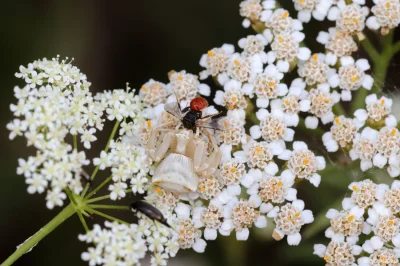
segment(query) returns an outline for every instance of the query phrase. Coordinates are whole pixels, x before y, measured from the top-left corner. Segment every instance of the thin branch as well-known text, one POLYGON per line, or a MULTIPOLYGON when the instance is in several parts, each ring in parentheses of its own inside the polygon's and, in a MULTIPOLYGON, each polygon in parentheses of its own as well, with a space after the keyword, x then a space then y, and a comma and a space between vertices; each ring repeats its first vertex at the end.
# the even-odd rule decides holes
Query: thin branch
POLYGON ((103 181, 100 185, 86 196, 85 199, 88 199, 103 187, 109 182, 111 181, 112 177, 111 175, 110 177, 109 177, 103 181))
POLYGON ((81 212, 78 210, 77 213, 82 224, 86 232, 90 231, 86 222, 81 212))
POLYGON ((92 204, 90 205, 89 203, 88 207, 95 209, 101 209, 118 210, 128 210, 129 212, 130 208, 129 206, 113 205, 106 205, 92 204))
POLYGON ((377 50, 376 49, 367 37, 361 42, 361 43, 364 49, 368 54, 374 63, 378 62, 380 56, 377 50))
POLYGON ((116 221, 123 224, 130 225, 128 222, 121 220, 112 216, 108 215, 104 213, 91 208, 87 206, 84 208, 90 212, 105 218, 111 220, 116 221))

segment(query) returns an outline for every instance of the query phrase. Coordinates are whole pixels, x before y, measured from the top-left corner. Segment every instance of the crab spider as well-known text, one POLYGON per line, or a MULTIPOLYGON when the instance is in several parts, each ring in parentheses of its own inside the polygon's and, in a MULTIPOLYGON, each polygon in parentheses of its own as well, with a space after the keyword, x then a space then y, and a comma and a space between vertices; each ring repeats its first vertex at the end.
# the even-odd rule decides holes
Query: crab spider
POLYGON ((154 127, 151 133, 147 147, 150 157, 156 162, 160 162, 156 169, 152 179, 152 183, 172 192, 179 193, 195 192, 197 189, 199 176, 205 177, 209 176, 215 172, 221 160, 222 154, 213 139, 210 133, 205 129, 200 129, 194 134, 192 130, 184 129, 165 129, 166 124, 154 127), (207 141, 201 138, 202 134, 208 137, 207 141))

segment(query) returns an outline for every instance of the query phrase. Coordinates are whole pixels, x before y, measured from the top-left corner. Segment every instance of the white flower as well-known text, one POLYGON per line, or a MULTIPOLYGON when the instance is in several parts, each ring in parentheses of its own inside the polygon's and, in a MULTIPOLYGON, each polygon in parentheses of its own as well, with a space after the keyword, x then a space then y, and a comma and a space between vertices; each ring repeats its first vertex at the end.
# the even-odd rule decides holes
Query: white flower
POLYGON ((377 29, 381 28, 381 34, 384 35, 388 34, 390 30, 398 26, 400 22, 400 3, 396 0, 374 0, 375 5, 373 6, 371 10, 374 15, 369 17, 366 22, 367 27, 373 30, 377 30, 377 29))
POLYGON ((332 111, 332 108, 335 103, 339 102, 340 98, 338 94, 334 92, 330 93, 328 84, 319 84, 316 89, 311 89, 308 98, 310 102, 310 108, 309 112, 314 116, 308 116, 306 119, 306 128, 316 128, 318 125, 318 119, 319 117, 324 125, 334 120, 334 115, 332 111))
POLYGON ((314 186, 318 187, 321 180, 321 176, 316 172, 323 169, 324 169, 326 164, 325 159, 321 156, 315 156, 315 154, 308 149, 306 143, 297 141, 293 143, 293 152, 289 153, 288 157, 284 156, 278 156, 284 160, 288 160, 288 169, 282 172, 282 176, 288 178, 304 178, 310 181, 314 186))
POLYGON ((318 0, 293 0, 295 9, 298 11, 298 19, 303 22, 309 22, 311 18, 312 13, 315 9, 317 5, 320 1, 318 0))
POLYGON ((373 78, 369 75, 364 73, 371 67, 366 59, 358 59, 356 62, 351 56, 345 56, 341 58, 341 66, 339 69, 338 74, 332 75, 329 79, 329 83, 332 88, 339 87, 342 89, 342 101, 351 101, 351 95, 350 97, 345 96, 351 92, 348 91, 355 91, 362 87, 368 90, 372 89, 373 82, 373 78))
POLYGON ((352 160, 361 159, 360 165, 361 171, 365 171, 373 166, 372 161, 374 155, 376 151, 376 144, 378 137, 378 131, 375 130, 368 127, 365 127, 361 133, 361 134, 357 133, 353 141, 352 149, 350 150, 349 154, 352 160))
POLYGON ((44 177, 43 175, 40 175, 36 173, 32 173, 34 174, 30 177, 26 178, 25 182, 29 185, 27 190, 29 194, 39 193, 39 194, 43 193, 48 184, 48 182, 44 177))
POLYGON ((356 135, 357 129, 357 125, 354 119, 347 118, 343 116, 338 116, 340 117, 335 117, 334 123, 330 130, 330 132, 326 132, 323 136, 323 142, 328 151, 329 152, 333 152, 337 151, 339 147, 343 149, 351 146, 356 135))
POLYGON ((107 167, 111 166, 112 160, 111 162, 112 158, 111 155, 106 153, 105 151, 101 151, 100 156, 100 158, 94 158, 93 160, 93 164, 100 167, 99 168, 100 170, 104 170, 107 167))
POLYGON ((242 24, 245 28, 249 27, 251 23, 253 23, 257 22, 260 18, 263 7, 260 2, 260 0, 245 0, 240 3, 240 15, 245 18, 242 24))
POLYGON ((90 266, 94 266, 97 265, 102 264, 103 261, 101 255, 101 250, 96 248, 90 248, 89 247, 88 252, 83 252, 81 256, 82 260, 87 261, 88 261, 90 266))
POLYGON ((90 149, 91 147, 91 142, 93 142, 97 140, 97 139, 94 135, 94 134, 96 131, 96 129, 94 128, 90 128, 92 129, 86 130, 84 131, 81 137, 81 142, 83 142, 86 149, 90 149))
POLYGON ((234 46, 230 44, 225 44, 220 48, 216 48, 209 50, 207 54, 202 55, 200 62, 200 66, 201 66, 207 69, 200 74, 200 79, 205 79, 210 75, 217 76, 227 71, 228 64, 230 56, 234 53, 234 46))
POLYGON ((277 67, 279 71, 284 73, 289 71, 290 63, 294 61, 297 58, 304 61, 308 60, 310 58, 311 52, 308 48, 299 46, 299 43, 303 41, 304 37, 304 34, 296 31, 290 34, 279 35, 275 36, 274 40, 271 45, 272 51, 267 53, 268 63, 271 64, 277 59, 277 67))
POLYGON ((365 24, 366 14, 367 16, 370 10, 366 7, 362 7, 355 3, 349 5, 343 4, 338 5, 337 7, 333 7, 329 12, 328 19, 336 22, 336 28, 340 31, 346 34, 356 34, 364 30, 365 24))
POLYGON ((126 183, 118 182, 119 183, 114 183, 114 184, 109 186, 109 190, 111 191, 110 195, 110 199, 112 200, 116 200, 120 198, 122 198, 126 196, 126 194, 125 190, 127 189, 127 185, 126 183))
POLYGON ((66 194, 62 192, 60 188, 57 187, 52 190, 53 191, 48 191, 46 198, 47 202, 46 201, 46 205, 48 209, 52 209, 56 206, 62 206, 63 204, 63 200, 67 199, 66 198, 66 194))
POLYGON ((279 211, 274 218, 275 223, 276 227, 273 232, 273 238, 277 240, 281 240, 286 234, 288 236, 287 241, 289 245, 298 245, 301 240, 301 236, 299 232, 302 226, 309 223, 313 222, 314 219, 311 210, 304 210, 304 202, 301 200, 296 200, 291 203, 288 203, 281 207, 279 211))

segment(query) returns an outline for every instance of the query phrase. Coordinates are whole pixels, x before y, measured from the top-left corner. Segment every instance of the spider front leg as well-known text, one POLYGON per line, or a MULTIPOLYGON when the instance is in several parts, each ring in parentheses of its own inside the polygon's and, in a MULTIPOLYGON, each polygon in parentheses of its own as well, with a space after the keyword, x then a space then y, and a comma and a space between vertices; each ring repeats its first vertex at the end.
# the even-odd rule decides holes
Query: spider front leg
MULTIPOLYGON (((171 141, 171 138, 165 135, 168 135, 168 133, 163 136, 164 135, 161 135, 163 139, 161 143, 160 144, 159 137, 159 133, 163 131, 166 131, 165 127, 170 125, 174 122, 168 122, 155 127, 151 130, 151 132, 147 146, 147 149, 151 159, 157 162, 162 159, 158 153, 159 151, 163 151, 164 150, 167 143, 169 141, 168 145, 169 145, 171 141)), ((163 155, 165 155, 166 150, 165 150, 163 155)), ((167 147, 168 150, 168 146, 167 147)))
POLYGON ((213 174, 216 170, 221 162, 222 154, 219 148, 211 135, 208 130, 204 129, 202 129, 202 133, 206 135, 208 138, 212 146, 213 150, 206 161, 205 162, 199 170, 200 171, 206 171, 202 174, 205 176, 213 174))

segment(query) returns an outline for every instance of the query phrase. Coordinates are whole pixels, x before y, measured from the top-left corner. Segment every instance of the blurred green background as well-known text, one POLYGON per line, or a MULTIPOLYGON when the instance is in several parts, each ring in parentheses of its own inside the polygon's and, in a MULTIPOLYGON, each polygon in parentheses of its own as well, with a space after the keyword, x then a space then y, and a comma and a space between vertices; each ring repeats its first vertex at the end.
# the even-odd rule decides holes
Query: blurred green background
MULTIPOLYGON (((13 86, 22 83, 13 76, 20 64, 26 65, 36 59, 44 57, 50 58, 60 54, 62 58, 66 56, 75 58, 74 65, 78 66, 92 84, 92 92, 115 88, 123 88, 128 81, 133 88, 138 88, 150 78, 167 82, 167 72, 173 69, 197 73, 202 69, 198 64, 201 55, 211 48, 227 43, 237 44, 239 39, 253 33, 250 29, 243 29, 241 25, 242 19, 239 15, 239 0, 217 0, 187 1, 183 0, 123 1, 62 1, 39 0, 35 1, 3 1, 0 13, 1 42, 0 77, 2 83, 0 129, 1 156, 0 215, 0 262, 4 261, 25 239, 32 235, 59 212, 60 208, 50 211, 46 209, 44 195, 28 195, 23 177, 16 175, 17 159, 21 157, 25 158, 33 152, 27 148, 22 137, 10 142, 5 127, 12 117, 8 104, 15 102, 13 96, 13 86)), ((178 257, 170 260, 169 265, 255 265, 324 265, 323 260, 313 255, 313 243, 327 243, 322 231, 305 227, 305 234, 314 237, 302 241, 298 247, 289 247, 285 240, 278 242, 271 240, 272 222, 266 230, 254 230, 247 242, 237 242, 234 235, 227 237, 219 236, 218 241, 209 243, 205 254, 196 254, 191 251, 179 252, 178 257)), ((77 217, 73 216, 36 246, 33 251, 23 256, 15 265, 66 265, 87 265, 80 259, 80 255, 87 247, 77 239, 78 233, 84 233, 77 217)), ((387 180, 385 174, 366 173, 362 175, 356 170, 348 170, 337 165, 324 171, 322 185, 318 189, 307 183, 299 185, 299 197, 305 200, 307 208, 313 210, 316 216, 346 196, 348 183, 369 176, 378 176, 378 180, 387 180)), ((314 21, 305 28, 307 46, 316 52, 324 50, 314 41, 318 32, 334 24, 314 21)), ((385 88, 387 92, 397 92, 399 60, 393 60, 385 88)), ((308 137, 307 141, 317 154, 324 155, 329 158, 318 139, 308 137)), ((107 136, 100 136, 97 147, 88 155, 91 159, 101 150, 107 136)), ((130 213, 116 213, 130 222, 134 219, 130 213)), ((300 131, 296 133, 296 139, 305 139, 306 133, 300 131)), ((284 1, 283 5, 292 12, 291 1, 284 1)), ((89 223, 103 223, 102 219, 95 217, 89 223)), ((364 56, 361 50, 357 55, 364 56)), ((124 203, 129 204, 130 197, 124 203)))

